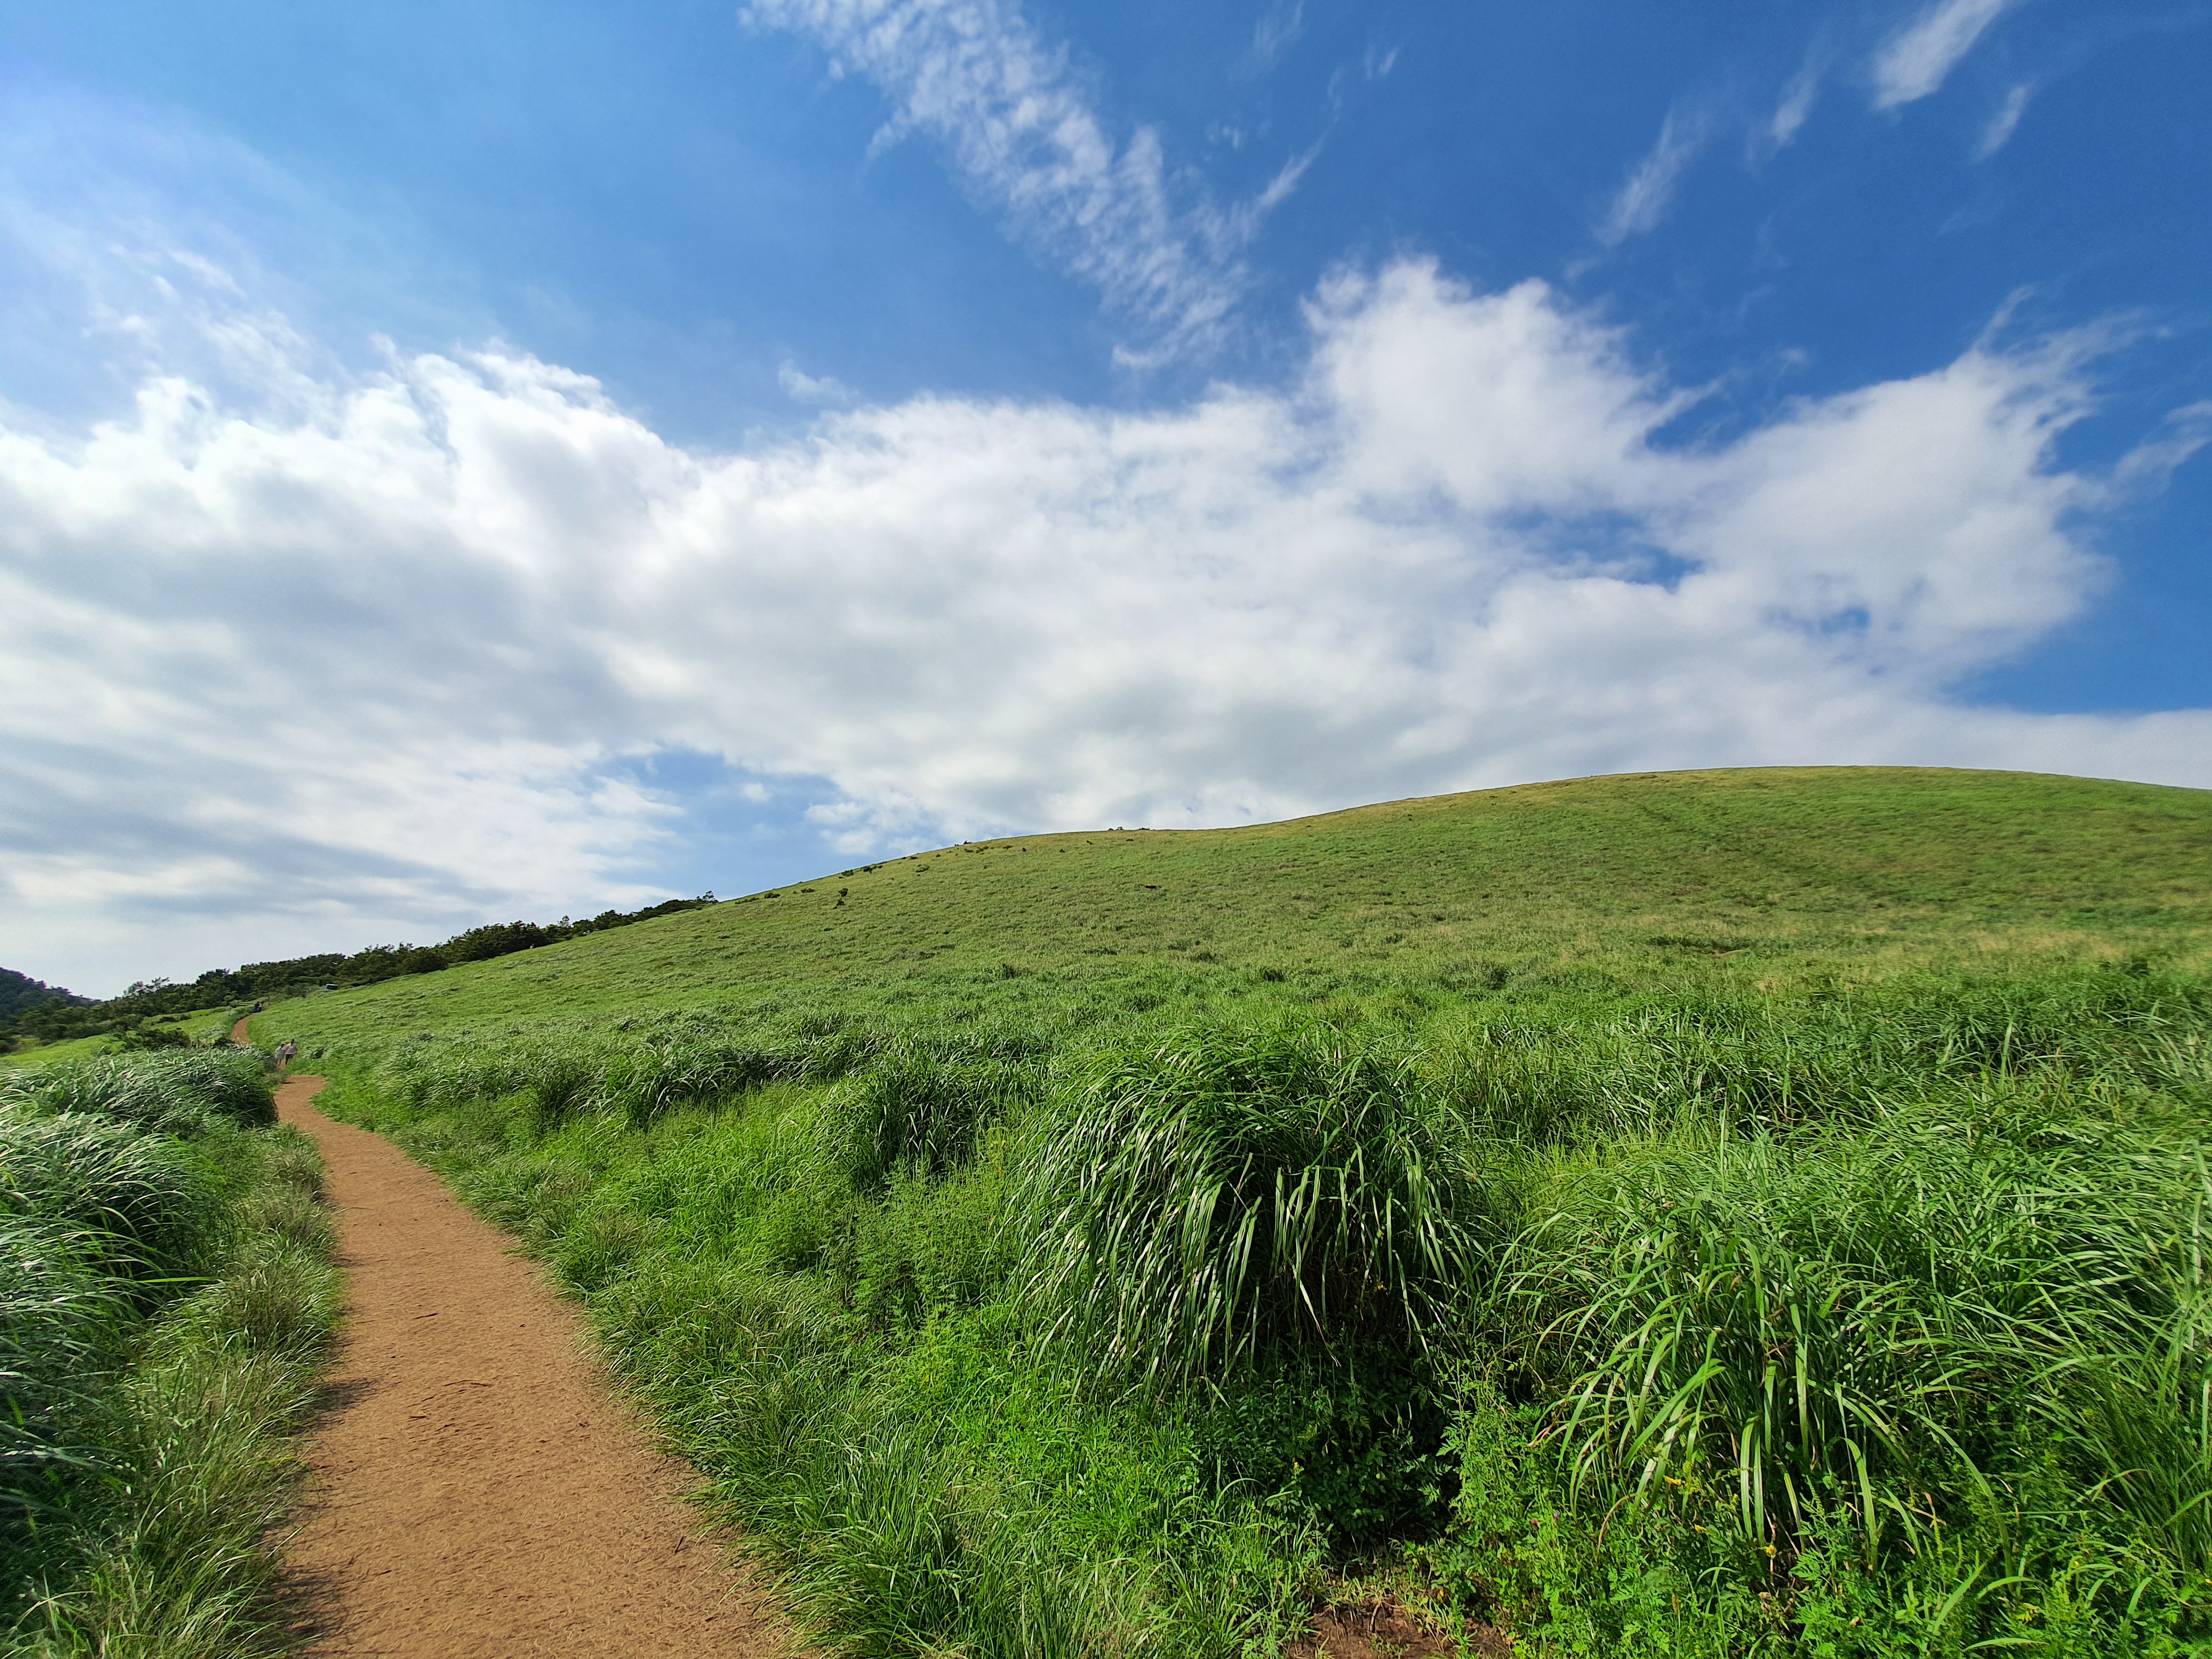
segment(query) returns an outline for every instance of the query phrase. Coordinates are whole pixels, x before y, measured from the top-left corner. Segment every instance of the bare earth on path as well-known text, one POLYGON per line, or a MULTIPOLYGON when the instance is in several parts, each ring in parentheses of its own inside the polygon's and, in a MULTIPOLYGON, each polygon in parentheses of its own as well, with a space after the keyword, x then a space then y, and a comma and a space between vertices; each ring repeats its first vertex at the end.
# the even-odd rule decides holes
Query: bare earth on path
POLYGON ((615 1400, 589 1353, 580 1318, 500 1232, 461 1206, 436 1176, 379 1136, 331 1120, 309 1103, 323 1079, 294 1076, 278 1091, 279 1116, 310 1133, 322 1148, 347 1279, 348 1310, 325 1392, 329 1407, 310 1443, 311 1485, 304 1528, 288 1553, 311 1656, 790 1656, 800 1644, 741 1568, 709 1540, 679 1494, 691 1472, 653 1450, 645 1428, 615 1400))

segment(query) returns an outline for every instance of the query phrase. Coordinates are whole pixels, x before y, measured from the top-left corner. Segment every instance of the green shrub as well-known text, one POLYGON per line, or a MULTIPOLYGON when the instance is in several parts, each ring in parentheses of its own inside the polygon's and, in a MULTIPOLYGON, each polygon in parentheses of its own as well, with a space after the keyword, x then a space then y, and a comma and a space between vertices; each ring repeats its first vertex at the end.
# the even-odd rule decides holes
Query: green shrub
POLYGON ((297 1488, 298 1468, 286 1436, 303 1425, 313 1401, 312 1365, 187 1334, 195 1321, 177 1333, 161 1332, 107 1417, 109 1473, 78 1516, 58 1572, 32 1602, 9 1650, 25 1655, 102 1655, 121 1659, 227 1659, 279 1646, 281 1610, 273 1595, 284 1520, 297 1488))
POLYGON ((1026 1286, 1054 1340, 1091 1351, 1103 1367, 1172 1382, 1222 1370, 1269 1348, 1304 1343, 1345 1350, 1358 1337, 1385 1334, 1419 1347, 1463 1295, 1482 1255, 1486 1221, 1478 1190, 1443 1144, 1440 1122, 1420 1104, 1411 1066, 1358 1048, 1328 1031, 1292 1035, 1192 1033, 1145 1049, 1109 1053, 1072 1084, 1069 1103, 1051 1115, 1033 1152, 1023 1193, 1026 1286))
POLYGON ((190 1048, 193 1045, 190 1035, 180 1028, 149 1025, 142 1025, 123 1032, 117 1041, 118 1048, 125 1052, 148 1052, 190 1048))
POLYGON ((239 1200, 234 1214, 237 1224, 248 1233, 263 1232, 307 1248, 319 1256, 328 1257, 335 1249, 336 1230, 331 1213, 310 1194, 280 1179, 273 1179, 239 1200))
POLYGON ((1006 1230, 1000 1224, 1008 1187, 1003 1163, 966 1170, 948 1183, 931 1183, 926 1165, 918 1161, 894 1170, 878 1203, 857 1206, 830 1267, 856 1311, 873 1328, 918 1328, 936 1314, 978 1305, 1002 1289, 1012 1265, 1006 1230))
POLYGON ((1510 1629, 1538 1653, 1589 1659, 1634 1653, 1672 1659, 1784 1652, 1766 1564, 1732 1544, 1728 1492, 1668 1486, 1661 1501, 1607 1506, 1578 1502, 1562 1452, 1546 1430, 1541 1407, 1510 1404, 1480 1377, 1464 1392, 1446 1449, 1458 1465, 1450 1533, 1420 1553, 1423 1563, 1462 1612, 1510 1629))
POLYGON ((550 1254, 551 1264, 564 1283, 586 1294, 600 1291, 618 1278, 653 1243, 657 1231, 650 1221, 623 1207, 592 1208, 563 1231, 550 1254))
POLYGON ((1369 1343, 1347 1364, 1305 1350, 1291 1350, 1261 1362, 1232 1387, 1208 1394, 1194 1414, 1194 1452, 1217 1484, 1243 1482, 1256 1492, 1292 1494, 1340 1547, 1365 1547, 1385 1538, 1424 1536, 1445 1521, 1458 1475, 1445 1441, 1452 1422, 1451 1401, 1425 1358, 1395 1343, 1369 1343))
POLYGON ((1034 1083, 1029 1068, 997 1058, 963 1055, 951 1059, 911 1042, 901 1043, 846 1079, 832 1106, 842 1163, 856 1191, 878 1191, 894 1171, 909 1167, 928 1176, 943 1176, 969 1159, 981 1130, 1033 1096, 1034 1083))

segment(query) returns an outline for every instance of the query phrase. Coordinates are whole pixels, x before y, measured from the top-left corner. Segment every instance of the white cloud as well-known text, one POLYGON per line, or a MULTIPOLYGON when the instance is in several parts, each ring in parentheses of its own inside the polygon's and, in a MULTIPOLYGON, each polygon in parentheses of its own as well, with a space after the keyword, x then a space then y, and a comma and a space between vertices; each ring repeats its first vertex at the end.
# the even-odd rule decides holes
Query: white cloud
POLYGON ((2212 445, 2212 400, 2206 400, 2171 411, 2156 432, 2136 447, 2115 468, 2114 484, 2127 491, 2155 491, 2165 488, 2172 472, 2202 449, 2212 445))
POLYGON ((1753 132, 1753 152, 1771 155, 1793 143, 1814 107, 1829 62, 1825 47, 1818 45, 1785 88, 1763 132, 1753 132))
POLYGON ((944 145, 970 194, 1004 216, 1013 233, 1041 255, 1101 292, 1111 311, 1145 333, 1150 349, 1124 355, 1133 362, 1206 350, 1218 341, 1250 279, 1239 255, 1270 201, 1241 211, 1219 206, 1200 179, 1170 168, 1157 131, 1142 126, 1119 141, 1065 52, 1048 47, 1012 0, 751 0, 742 14, 753 27, 799 33, 824 47, 839 72, 861 75, 889 98, 896 112, 878 143, 918 131, 944 145))
POLYGON ((839 405, 852 403, 855 396, 845 384, 833 376, 814 376, 806 374, 788 360, 779 366, 778 382, 787 394, 796 401, 811 404, 839 405))
POLYGON ((1933 0, 1878 50, 1872 63, 1875 108, 1887 109, 1924 98, 1937 91, 1953 70, 2014 0, 1933 0))
POLYGON ((2012 88, 2000 107, 1994 112, 1979 137, 1975 148, 1974 160, 1986 160, 2003 147, 2012 137, 2036 88, 2033 83, 2022 82, 2012 88))
MULTIPOLYGON (((436 933, 471 920, 632 902, 635 850, 670 829, 667 806, 622 780, 622 758, 674 748, 716 754, 755 778, 827 779, 810 817, 842 860, 891 839, 1109 823, 1218 824, 1435 791, 1634 768, 1825 761, 1992 764, 2212 784, 2212 714, 2057 718, 1960 706, 1947 690, 2078 614, 2103 579, 2084 525, 2203 439, 2197 410, 2107 478, 2060 466, 2053 440, 2085 410, 2087 341, 1976 349, 1929 374, 1798 404, 1735 442, 1692 450, 1654 443, 1686 396, 1631 360, 1627 339, 1536 283, 1476 295, 1418 262, 1335 278, 1311 301, 1309 368, 1289 390, 1220 387, 1191 405, 1139 413, 938 396, 823 416, 805 437, 724 454, 674 446, 575 374, 507 350, 394 356, 384 372, 350 379, 285 366, 285 334, 265 337, 267 402, 220 398, 185 376, 146 374, 128 415, 71 433, 0 420, 0 928, 42 978, 102 983, 239 956, 240 934, 309 944, 436 933)), ((252 332, 251 299, 214 325, 252 332)))
POLYGON ((1328 78, 1325 100, 1333 118, 1343 116, 1346 110, 1356 86, 1374 86, 1392 74, 1400 58, 1401 46, 1370 40, 1358 59, 1341 62, 1328 78))
POLYGON ((1655 147, 1632 168, 1610 207, 1598 234, 1607 247, 1656 228, 1671 209, 1675 190, 1682 173, 1706 145, 1713 133, 1710 112, 1702 106, 1678 105, 1668 112, 1655 147))
POLYGON ((1252 204, 1252 210, 1255 214, 1264 216, 1292 194, 1306 173, 1319 155, 1322 146, 1318 143, 1286 161, 1252 204))
POLYGON ((1304 27, 1303 0, 1275 0, 1255 24, 1251 56, 1255 67, 1263 70, 1273 68, 1303 34, 1304 27))

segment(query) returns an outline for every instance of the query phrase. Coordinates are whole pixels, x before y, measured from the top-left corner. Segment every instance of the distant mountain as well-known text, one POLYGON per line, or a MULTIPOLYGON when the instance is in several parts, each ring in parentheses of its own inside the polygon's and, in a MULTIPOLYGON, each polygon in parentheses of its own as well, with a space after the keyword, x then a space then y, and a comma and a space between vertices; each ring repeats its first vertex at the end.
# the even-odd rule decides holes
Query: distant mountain
POLYGON ((0 968, 0 1022, 4 1022, 33 1007, 58 1001, 74 1006, 88 1006, 94 1000, 47 984, 18 972, 0 968))

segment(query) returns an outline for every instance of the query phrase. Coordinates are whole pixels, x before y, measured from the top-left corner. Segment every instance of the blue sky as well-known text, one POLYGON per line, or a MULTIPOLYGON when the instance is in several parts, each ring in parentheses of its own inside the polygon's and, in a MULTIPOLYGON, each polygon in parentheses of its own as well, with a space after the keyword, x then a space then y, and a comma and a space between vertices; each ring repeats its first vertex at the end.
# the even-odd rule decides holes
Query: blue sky
POLYGON ((2212 6, 1946 0, 1820 7, 1022 4, 987 0, 757 0, 750 6, 79 4, 0 6, 0 460, 9 672, 0 916, 8 964, 102 993, 132 977, 695 890, 741 891, 922 842, 1100 822, 1220 823, 1402 794, 1643 766, 1871 761, 2015 766, 2212 785, 2212 465, 2197 447, 2212 429, 2212 6))

